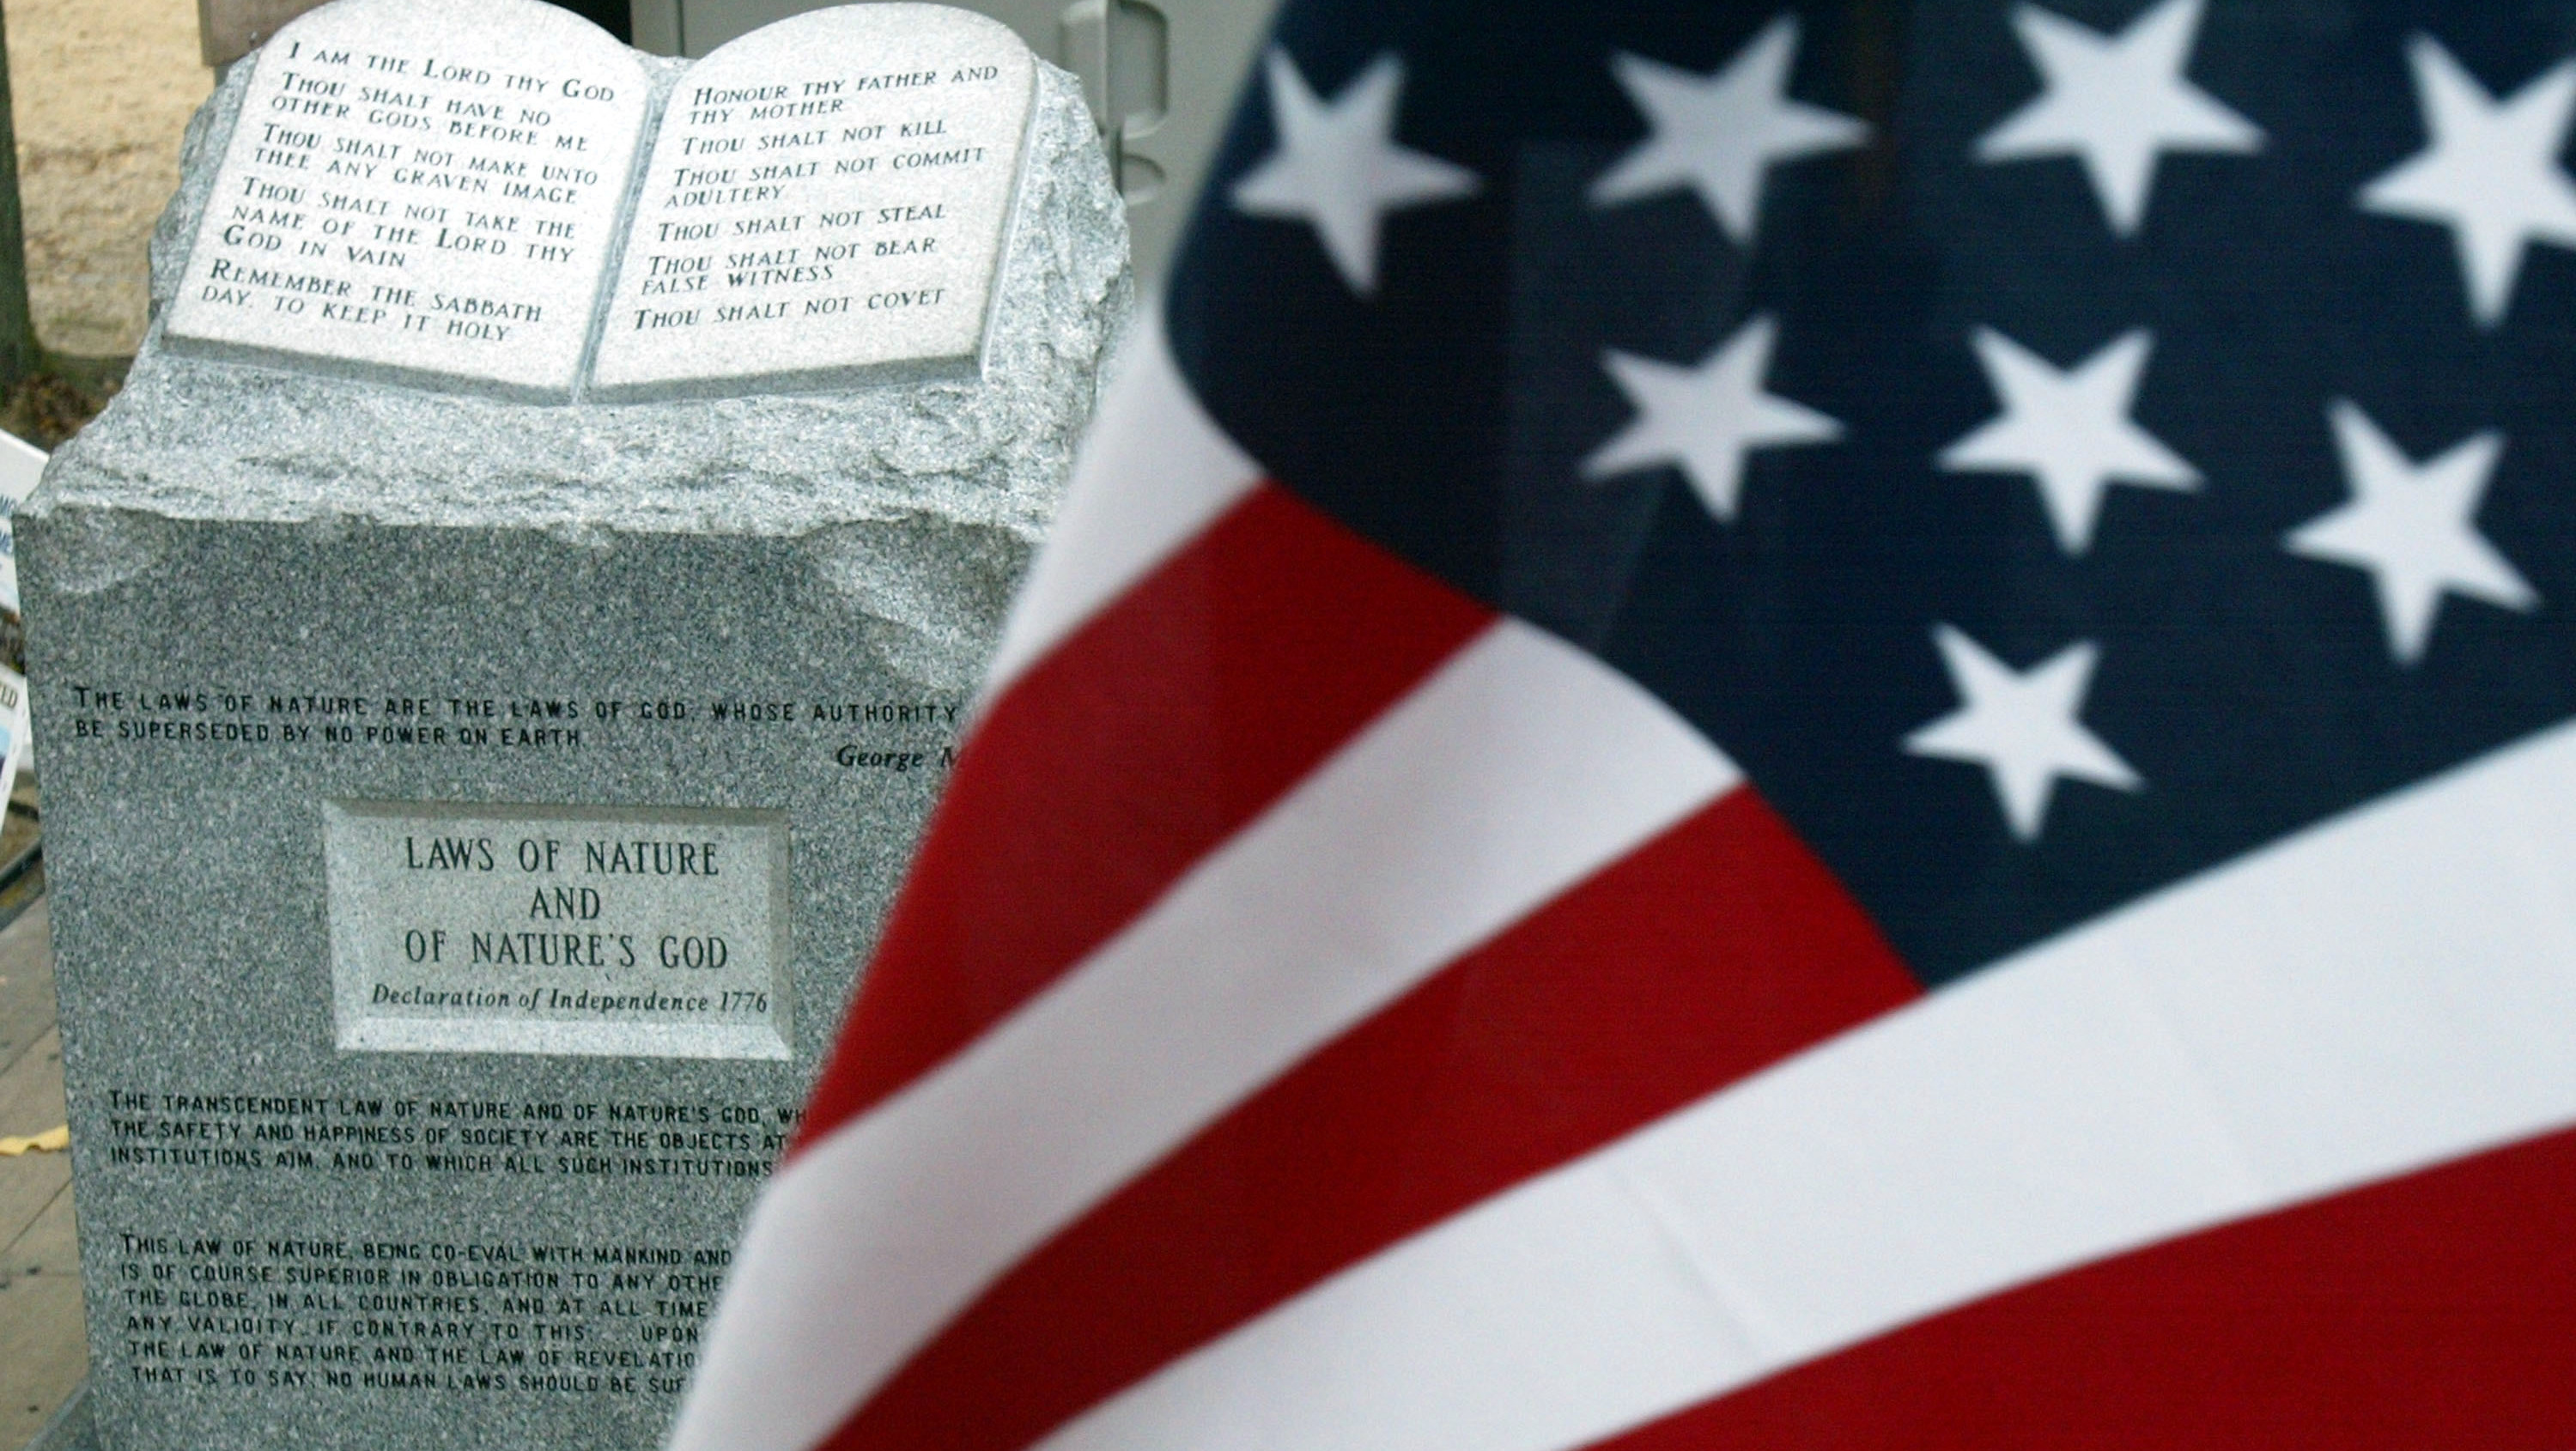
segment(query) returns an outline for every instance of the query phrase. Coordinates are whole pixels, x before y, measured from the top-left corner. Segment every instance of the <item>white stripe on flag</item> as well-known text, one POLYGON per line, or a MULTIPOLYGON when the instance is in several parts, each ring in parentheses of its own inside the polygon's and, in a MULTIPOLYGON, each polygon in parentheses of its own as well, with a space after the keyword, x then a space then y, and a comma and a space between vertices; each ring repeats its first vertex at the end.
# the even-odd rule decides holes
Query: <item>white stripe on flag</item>
POLYGON ((807 1447, 831 1428, 978 1289, 1064 1224, 1245 1095, 1454 957, 1737 783, 1736 769, 1661 704, 1588 656, 1530 627, 1506 619, 1492 626, 1260 819, 1207 858, 1126 931, 943 1067, 783 1167, 757 1207, 673 1444, 682 1450, 807 1447))
POLYGON ((982 698, 989 701, 1011 679, 1247 493, 1263 477, 1261 468, 1217 428, 1193 395, 1168 350, 1159 299, 1147 298, 1112 367, 1114 380, 1082 446, 1063 505, 1012 610, 982 698))
POLYGON ((1051 1450, 1551 1451, 1591 1441, 1937 1312, 2085 1262, 2576 1122, 2576 727, 2560 728, 2280 843, 2087 925, 1462 1214, 1312 1290, 1097 1408, 1044 1443, 1051 1450))

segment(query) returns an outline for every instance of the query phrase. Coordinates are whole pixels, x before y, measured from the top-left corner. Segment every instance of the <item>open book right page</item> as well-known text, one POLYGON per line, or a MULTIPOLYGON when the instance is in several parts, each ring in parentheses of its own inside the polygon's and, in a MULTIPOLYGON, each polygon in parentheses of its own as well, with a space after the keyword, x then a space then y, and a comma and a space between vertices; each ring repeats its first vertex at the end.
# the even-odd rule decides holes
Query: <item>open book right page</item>
POLYGON ((1035 58, 1006 26, 970 12, 928 4, 886 3, 821 10, 786 19, 722 47, 686 71, 668 99, 602 329, 588 397, 605 402, 977 375, 1023 157, 1035 86, 1035 58))

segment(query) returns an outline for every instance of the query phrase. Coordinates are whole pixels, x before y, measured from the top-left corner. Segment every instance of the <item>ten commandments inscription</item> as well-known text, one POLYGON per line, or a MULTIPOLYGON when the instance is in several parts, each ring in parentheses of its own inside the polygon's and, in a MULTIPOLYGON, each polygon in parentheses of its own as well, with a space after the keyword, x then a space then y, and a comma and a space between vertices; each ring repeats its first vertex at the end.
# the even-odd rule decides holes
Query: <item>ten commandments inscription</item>
POLYGON ((549 401, 591 394, 603 402, 974 375, 988 329, 1034 97, 1035 59, 1004 25, 967 12, 910 2, 851 6, 799 15, 734 42, 667 82, 649 165, 637 164, 656 84, 639 57, 588 23, 534 0, 338 0, 291 23, 261 52, 166 330, 176 350, 549 401))
POLYGON ((1033 97, 1034 57, 1000 24, 967 12, 925 5, 877 4, 808 12, 722 47, 682 77, 659 133, 610 309, 592 386, 603 400, 758 379, 769 387, 972 373, 990 307, 1033 97))
POLYGON ((261 53, 170 319, 172 346, 257 361, 327 357, 364 373, 413 381, 470 382, 508 393, 561 397, 571 391, 581 362, 599 277, 616 231, 648 98, 648 77, 635 54, 583 19, 528 0, 455 0, 433 7, 402 0, 342 0, 293 22, 261 53))

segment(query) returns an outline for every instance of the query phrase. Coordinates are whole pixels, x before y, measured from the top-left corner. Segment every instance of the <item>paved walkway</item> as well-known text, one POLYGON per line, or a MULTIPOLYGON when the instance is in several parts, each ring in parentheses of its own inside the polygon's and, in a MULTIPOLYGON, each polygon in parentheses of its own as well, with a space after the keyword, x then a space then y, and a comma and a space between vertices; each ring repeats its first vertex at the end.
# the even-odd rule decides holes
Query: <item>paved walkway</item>
POLYGON ((212 75, 199 61, 195 6, 191 0, 6 0, 6 23, 33 309, 40 338, 51 348, 81 356, 131 355, 142 334, 147 310, 146 244, 156 218, 177 184, 179 139, 190 114, 211 88, 212 75))
MULTIPOLYGON (((32 1439, 81 1379, 86 1367, 68 1154, 30 1153, 0 1160, 0 1448, 19 1448, 32 1439)), ((41 899, 0 932, 0 1136, 30 1135, 62 1124, 65 1114, 46 905, 41 899)))

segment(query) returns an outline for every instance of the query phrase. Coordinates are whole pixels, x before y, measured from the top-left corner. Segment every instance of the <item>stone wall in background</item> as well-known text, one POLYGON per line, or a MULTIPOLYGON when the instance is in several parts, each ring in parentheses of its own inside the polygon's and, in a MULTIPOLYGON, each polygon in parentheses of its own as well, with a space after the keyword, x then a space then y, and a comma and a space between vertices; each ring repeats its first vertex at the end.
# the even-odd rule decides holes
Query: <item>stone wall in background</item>
POLYGON ((6 24, 33 309, 39 337, 50 350, 86 357, 131 355, 142 337, 147 315, 147 245, 154 223, 178 183, 178 144, 189 116, 211 90, 212 74, 200 61, 195 0, 6 0, 6 24))

